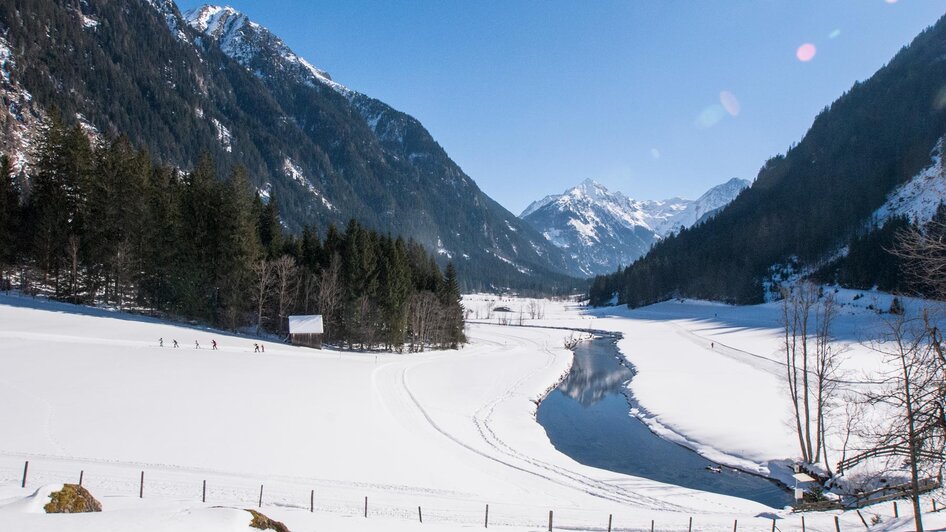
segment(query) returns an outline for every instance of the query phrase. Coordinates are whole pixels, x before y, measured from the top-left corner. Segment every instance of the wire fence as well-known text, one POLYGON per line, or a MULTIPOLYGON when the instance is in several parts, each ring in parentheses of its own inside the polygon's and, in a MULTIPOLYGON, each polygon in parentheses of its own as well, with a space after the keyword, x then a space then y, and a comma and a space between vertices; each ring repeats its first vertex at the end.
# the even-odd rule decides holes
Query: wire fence
MULTIPOLYGON (((843 522, 837 519, 837 514, 811 515, 790 516, 762 513, 753 517, 698 514, 692 515, 677 511, 618 506, 611 510, 592 509, 569 506, 518 503, 514 504, 471 498, 467 493, 411 488, 395 485, 385 486, 283 477, 263 478, 216 472, 188 470, 156 466, 151 469, 107 462, 81 465, 75 463, 32 459, 23 462, 22 469, 7 460, 0 463, 0 484, 21 486, 28 489, 51 484, 80 484, 98 498, 130 497, 252 509, 273 508, 334 514, 342 517, 379 518, 409 520, 418 523, 449 523, 458 525, 527 527, 533 530, 639 531, 691 532, 695 530, 739 530, 775 531, 842 530, 843 522)), ((931 500, 930 512, 943 510, 943 503, 931 500)), ((888 517, 899 515, 895 502, 890 512, 882 512, 888 517)), ((854 530, 849 521, 845 528, 854 530)))

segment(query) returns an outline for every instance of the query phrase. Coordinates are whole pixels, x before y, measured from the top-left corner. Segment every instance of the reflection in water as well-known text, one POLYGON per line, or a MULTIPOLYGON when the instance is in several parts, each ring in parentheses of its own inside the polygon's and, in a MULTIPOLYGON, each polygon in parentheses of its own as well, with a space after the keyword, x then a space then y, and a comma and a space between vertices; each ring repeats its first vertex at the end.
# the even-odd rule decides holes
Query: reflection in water
MULTIPOLYGON (((578 402, 583 406, 588 407, 600 401, 609 394, 622 393, 625 387, 625 383, 630 380, 633 375, 632 371, 616 359, 605 356, 580 356, 576 354, 576 358, 569 374, 558 388, 561 392, 578 402)), ((582 342, 577 349, 587 351, 588 342, 582 342)))
POLYGON ((717 465, 688 449, 658 437, 639 420, 628 414, 635 402, 624 395, 626 384, 633 376, 632 370, 621 364, 614 339, 598 339, 581 343, 576 347, 573 367, 566 379, 539 406, 536 419, 545 429, 552 443, 557 449, 581 463, 591 466, 691 488, 751 499, 777 508, 792 503, 790 494, 773 482, 760 477, 726 468, 719 468, 720 473, 712 471, 717 465))

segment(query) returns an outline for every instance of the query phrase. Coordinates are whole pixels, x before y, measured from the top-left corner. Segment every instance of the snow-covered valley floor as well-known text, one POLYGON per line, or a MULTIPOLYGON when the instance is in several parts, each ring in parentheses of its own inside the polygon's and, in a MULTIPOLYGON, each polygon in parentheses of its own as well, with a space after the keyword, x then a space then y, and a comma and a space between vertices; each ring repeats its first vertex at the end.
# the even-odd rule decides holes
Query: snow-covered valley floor
MULTIPOLYGON (((691 516, 696 530, 743 530, 770 530, 772 514, 780 516, 780 530, 801 528, 799 517, 749 501, 696 491, 583 466, 555 450, 534 418, 535 401, 568 370, 572 354, 563 347, 571 331, 469 324, 470 343, 463 350, 406 355, 317 351, 267 343, 265 355, 254 353, 251 339, 134 317, 0 295, 0 530, 248 530, 249 514, 216 508, 255 508, 263 485, 263 513, 286 523, 291 530, 456 530, 483 527, 487 503, 490 526, 513 530, 545 530, 552 509, 555 528, 604 530, 612 514, 614 529, 661 530, 686 530, 691 516), (77 481, 83 470, 83 484, 104 503, 102 514, 51 516, 36 512, 28 497, 41 486, 77 481), (25 460, 30 462, 26 489, 19 488, 25 460), (145 472, 144 498, 138 499, 141 470, 145 472), (207 481, 207 503, 200 503, 203 480, 207 481), (313 489, 315 512, 308 511, 313 489), (175 338, 182 348, 168 347, 175 338), (221 349, 209 349, 214 338, 221 349)), ((757 468, 792 454, 782 417, 771 413, 775 381, 766 381, 768 362, 736 354, 739 349, 755 354, 772 330, 707 324, 705 306, 658 307, 622 316, 583 315, 573 306, 549 303, 547 317, 534 324, 618 330, 625 335, 620 347, 640 371, 632 384, 634 394, 655 417, 655 423, 704 451, 757 468), (731 394, 712 395, 706 381, 722 387, 740 381, 743 400, 734 408, 731 394), (701 341, 707 334, 734 351, 705 355, 701 341), (692 420, 712 414, 710 429, 692 420), (675 356, 643 356, 668 350, 675 356), (677 384, 666 393, 668 379, 677 384)), ((808 530, 834 530, 832 514, 810 514, 806 522, 808 530)), ((846 530, 862 526, 856 515, 842 515, 841 524, 846 530)))

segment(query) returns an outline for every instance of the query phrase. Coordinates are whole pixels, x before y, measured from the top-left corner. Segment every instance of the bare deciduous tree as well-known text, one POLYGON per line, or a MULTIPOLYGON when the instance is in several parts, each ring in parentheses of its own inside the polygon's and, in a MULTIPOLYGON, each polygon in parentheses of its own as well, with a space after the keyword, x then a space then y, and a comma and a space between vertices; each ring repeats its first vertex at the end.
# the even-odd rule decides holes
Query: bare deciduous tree
POLYGON ((70 298, 73 303, 77 303, 79 257, 80 247, 80 238, 74 234, 71 234, 68 239, 67 246, 67 250, 70 261, 70 298))
POLYGON ((343 288, 341 280, 341 257, 336 252, 330 261, 329 266, 319 273, 318 280, 317 300, 319 311, 323 316, 323 320, 327 323, 332 323, 334 322, 342 302, 343 288))
POLYGON ((831 327, 837 313, 836 303, 832 294, 822 296, 821 291, 813 283, 804 282, 782 290, 783 351, 785 356, 786 376, 802 461, 813 463, 820 462, 824 456, 825 466, 830 470, 825 449, 826 413, 836 389, 835 375, 839 364, 839 351, 831 342, 831 327))
POLYGON ((815 462, 822 456, 826 470, 830 473, 832 469, 828 456, 828 452, 825 438, 827 430, 826 422, 827 412, 832 405, 831 400, 837 391, 838 384, 837 375, 841 360, 841 349, 832 342, 831 331, 833 323, 837 315, 837 303, 833 294, 827 293, 820 301, 816 309, 815 362, 815 369, 816 437, 815 462))
POLYGON ((902 259, 904 268, 907 274, 922 285, 938 299, 942 300, 946 299, 946 240, 941 236, 946 234, 946 224, 933 220, 922 228, 914 226, 900 232, 897 236, 897 244, 891 252, 902 259))
POLYGON ((527 307, 528 309, 529 316, 532 320, 536 319, 539 313, 539 305, 537 301, 533 299, 530 299, 527 307))
POLYGON ((868 394, 869 403, 875 405, 887 405, 900 415, 891 416, 880 425, 873 427, 871 452, 875 455, 893 457, 899 460, 905 459, 910 475, 910 493, 913 504, 916 531, 923 532, 920 503, 921 479, 934 476, 941 470, 944 456, 943 405, 941 391, 944 377, 943 367, 938 361, 940 347, 935 346, 939 338, 931 337, 928 318, 909 317, 904 314, 890 316, 886 321, 886 334, 871 346, 883 355, 891 369, 881 376, 877 387, 868 394))
POLYGON ((274 273, 274 281, 276 290, 277 300, 278 329, 285 332, 287 328, 287 318, 290 311, 292 302, 295 300, 298 288, 298 268, 294 258, 287 255, 283 255, 274 261, 273 265, 274 273))
POLYGON ((263 258, 253 263, 252 270, 254 277, 254 289, 253 296, 256 307, 257 320, 256 329, 258 335, 263 323, 263 316, 266 303, 273 280, 273 263, 263 258))
POLYGON ((408 313, 408 317, 410 329, 410 346, 409 350, 412 352, 423 352, 430 335, 431 329, 435 324, 435 315, 438 302, 435 295, 428 291, 423 291, 412 295, 409 302, 408 313))

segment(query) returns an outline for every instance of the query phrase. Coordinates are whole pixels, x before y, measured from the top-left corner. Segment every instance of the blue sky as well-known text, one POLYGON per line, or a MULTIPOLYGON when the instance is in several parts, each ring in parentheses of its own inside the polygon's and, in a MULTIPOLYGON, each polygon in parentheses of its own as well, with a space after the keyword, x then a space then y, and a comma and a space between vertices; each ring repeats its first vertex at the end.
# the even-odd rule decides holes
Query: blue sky
MULTIPOLYGON (((283 38, 290 47, 345 85, 379 99, 419 119, 454 160, 492 197, 517 214, 531 201, 591 178, 638 199, 696 196, 731 177, 754 178, 764 161, 801 139, 816 114, 859 80, 867 78, 946 11, 946 0, 639 0, 615 1, 459 0, 397 1, 231 0, 231 5, 283 38)), ((178 0, 182 10, 204 3, 178 0)))

